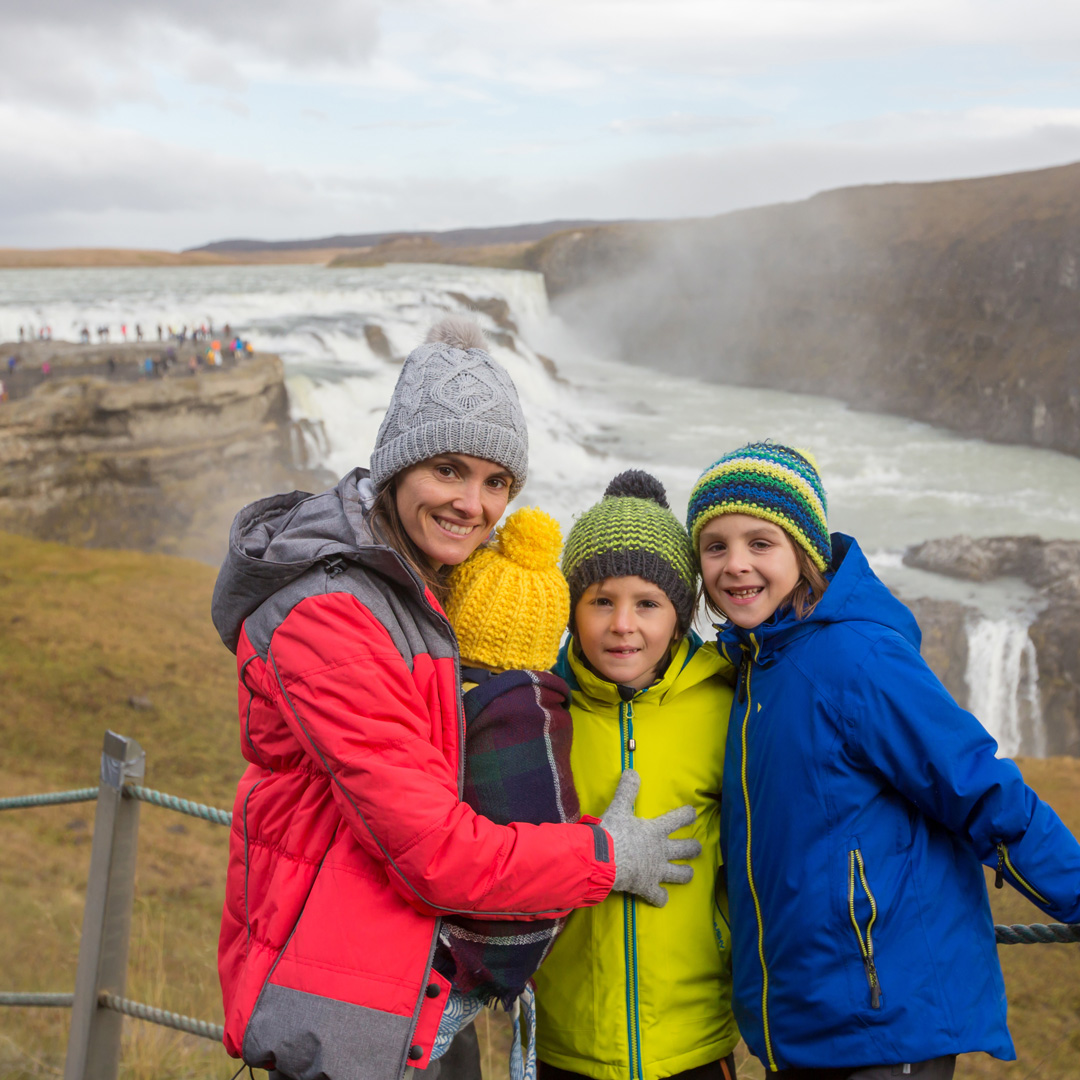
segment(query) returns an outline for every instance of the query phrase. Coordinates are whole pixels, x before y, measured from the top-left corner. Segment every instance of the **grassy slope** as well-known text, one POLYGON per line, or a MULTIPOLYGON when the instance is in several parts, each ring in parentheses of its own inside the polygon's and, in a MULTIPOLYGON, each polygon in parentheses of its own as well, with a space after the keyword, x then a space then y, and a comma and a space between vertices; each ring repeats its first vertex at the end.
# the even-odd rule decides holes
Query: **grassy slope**
POLYGON ((246 264, 325 264, 339 253, 339 249, 321 249, 220 254, 205 252, 176 252, 146 249, 86 248, 41 249, 0 248, 0 269, 100 267, 218 266, 246 264))
MULTIPOLYGON (((0 765, 0 794, 16 794, 95 785, 102 736, 106 727, 136 737, 147 750, 147 785, 228 809, 242 762, 237 749, 234 661, 220 643, 207 617, 214 570, 199 563, 161 556, 72 548, 0 534, 0 732, 6 752, 0 765), (152 709, 133 709, 130 697, 148 697, 152 709)), ((129 996, 220 1023, 220 1002, 214 962, 226 856, 226 829, 143 804, 129 996)), ((69 990, 73 985, 94 804, 4 812, 0 884, 1 990, 69 990)), ((979 1055, 963 1061, 959 1077, 1072 1078, 1080 1045, 1080 947, 1039 945, 1001 948, 1020 1062, 1006 1066, 979 1055)), ((125 1019, 124 1078, 230 1077, 235 1067, 221 1049, 208 1042, 125 1019)), ((68 1013, 64 1010, 0 1009, 0 1075, 13 1078, 57 1076, 62 1069, 68 1013)), ((1022 763, 1030 782, 1056 806, 1074 831, 1080 832, 1080 761, 1060 759, 1022 763)), ((991 892, 999 922, 1044 921, 1040 913, 1010 890, 991 892)), ((763 1074, 752 1060, 741 1071, 750 1080, 763 1074)), ((488 1080, 505 1074, 496 1051, 488 1080)), ((502 1023, 491 1022, 497 1042, 505 1040, 502 1023)))

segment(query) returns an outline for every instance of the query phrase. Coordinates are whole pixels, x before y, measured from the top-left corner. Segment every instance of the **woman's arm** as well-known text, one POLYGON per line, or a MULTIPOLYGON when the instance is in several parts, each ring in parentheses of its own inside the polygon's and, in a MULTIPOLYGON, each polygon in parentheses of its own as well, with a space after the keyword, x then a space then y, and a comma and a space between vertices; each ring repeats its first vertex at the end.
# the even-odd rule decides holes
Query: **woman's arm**
POLYGON ((432 739, 441 737, 444 703, 458 700, 453 664, 420 654, 410 669, 384 626, 355 596, 343 592, 311 597, 299 603, 275 631, 266 660, 277 708, 307 754, 329 774, 337 807, 365 850, 384 866, 392 883, 410 904, 428 914, 479 914, 512 917, 550 917, 600 901, 611 891, 616 869, 609 835, 597 825, 497 825, 477 815, 457 797, 457 775, 432 739))

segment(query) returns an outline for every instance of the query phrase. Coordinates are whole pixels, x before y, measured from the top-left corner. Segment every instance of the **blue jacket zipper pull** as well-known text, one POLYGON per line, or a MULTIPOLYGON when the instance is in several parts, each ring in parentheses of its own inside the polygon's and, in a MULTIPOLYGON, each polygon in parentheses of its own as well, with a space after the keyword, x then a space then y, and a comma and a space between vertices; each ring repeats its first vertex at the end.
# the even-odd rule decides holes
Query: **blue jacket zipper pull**
POLYGON ((864 964, 870 988, 871 994, 870 1000, 872 1009, 876 1010, 881 1008, 881 997, 880 984, 878 980, 875 963, 872 956, 868 956, 864 958, 864 964))
POLYGON ((999 842, 997 846, 997 851, 998 855, 995 879, 995 889, 1002 889, 1004 881, 1005 847, 1004 844, 999 842))
POLYGON ((739 703, 744 703, 746 700, 747 665, 745 661, 740 667, 738 680, 737 695, 737 699, 739 703))

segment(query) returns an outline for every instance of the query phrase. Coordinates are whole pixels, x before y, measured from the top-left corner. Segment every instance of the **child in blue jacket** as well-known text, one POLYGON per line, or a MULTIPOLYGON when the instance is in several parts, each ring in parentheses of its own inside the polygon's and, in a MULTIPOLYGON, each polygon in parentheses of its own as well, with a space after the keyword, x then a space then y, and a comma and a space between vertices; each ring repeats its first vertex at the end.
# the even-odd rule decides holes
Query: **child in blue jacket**
POLYGON ((996 743, 975 718, 956 704, 919 655, 920 633, 913 615, 879 582, 853 538, 828 532, 825 493, 812 457, 785 446, 759 442, 727 454, 702 473, 691 494, 688 519, 709 608, 720 617, 718 646, 740 668, 726 751, 721 831, 733 933, 734 1009, 742 1035, 773 1076, 794 1080, 866 1080, 895 1074, 949 1080, 958 1053, 984 1051, 1007 1061, 1016 1057, 1006 1024, 1005 993, 981 863, 996 867, 998 886, 1007 881, 1057 921, 1080 922, 1080 846, 1051 808, 1027 786, 1014 762, 996 758, 996 743))

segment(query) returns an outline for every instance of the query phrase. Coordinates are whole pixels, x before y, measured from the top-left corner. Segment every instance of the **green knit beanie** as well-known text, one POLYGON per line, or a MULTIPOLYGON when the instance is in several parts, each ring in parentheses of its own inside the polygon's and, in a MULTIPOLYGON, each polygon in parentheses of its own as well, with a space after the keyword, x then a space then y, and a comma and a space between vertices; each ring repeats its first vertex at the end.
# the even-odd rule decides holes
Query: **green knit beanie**
POLYGON ((658 586, 670 599, 676 611, 680 633, 686 633, 693 619, 696 597, 697 571, 688 533, 669 508, 664 487, 654 476, 639 470, 629 470, 615 477, 609 485, 602 500, 587 511, 575 522, 566 541, 561 567, 570 587, 571 617, 581 596, 590 585, 612 577, 637 576, 658 586))

